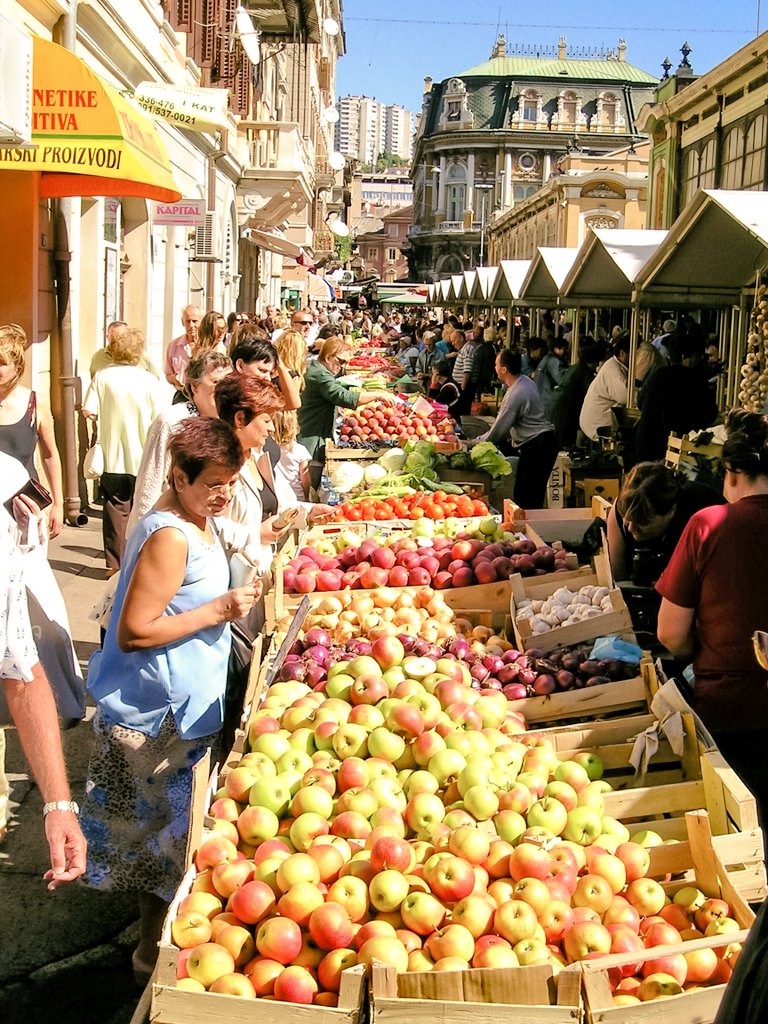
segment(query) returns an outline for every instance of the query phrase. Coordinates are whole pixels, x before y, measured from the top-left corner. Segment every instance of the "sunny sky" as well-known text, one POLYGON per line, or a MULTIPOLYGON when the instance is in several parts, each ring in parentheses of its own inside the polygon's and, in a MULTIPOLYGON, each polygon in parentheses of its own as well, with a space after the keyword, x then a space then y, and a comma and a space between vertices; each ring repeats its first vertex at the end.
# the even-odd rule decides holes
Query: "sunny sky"
POLYGON ((498 32, 505 32, 509 53, 514 44, 552 46, 563 33, 570 47, 612 48, 623 35, 628 45, 627 60, 661 77, 661 62, 668 55, 675 68, 680 60, 680 47, 686 40, 692 48, 690 60, 696 74, 703 74, 754 38, 760 11, 760 29, 768 29, 768 0, 761 5, 759 0, 735 0, 728 4, 706 0, 645 0, 627 14, 625 4, 602 4, 584 0, 549 0, 546 5, 499 4, 497 0, 378 0, 343 0, 347 54, 338 62, 337 95, 357 94, 372 96, 385 103, 398 103, 416 112, 420 109, 424 75, 439 81, 487 60, 498 32))

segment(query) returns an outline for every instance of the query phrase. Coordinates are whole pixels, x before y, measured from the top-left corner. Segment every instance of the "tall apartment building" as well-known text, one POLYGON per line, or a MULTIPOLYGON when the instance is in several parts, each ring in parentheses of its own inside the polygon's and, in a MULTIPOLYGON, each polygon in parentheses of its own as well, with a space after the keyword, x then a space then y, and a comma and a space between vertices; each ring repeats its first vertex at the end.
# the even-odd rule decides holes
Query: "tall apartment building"
POLYGON ((379 154, 385 151, 395 153, 407 163, 411 158, 414 115, 400 106, 384 104, 373 98, 362 96, 347 96, 339 99, 337 105, 339 117, 335 127, 335 146, 338 151, 364 164, 374 163, 379 154))

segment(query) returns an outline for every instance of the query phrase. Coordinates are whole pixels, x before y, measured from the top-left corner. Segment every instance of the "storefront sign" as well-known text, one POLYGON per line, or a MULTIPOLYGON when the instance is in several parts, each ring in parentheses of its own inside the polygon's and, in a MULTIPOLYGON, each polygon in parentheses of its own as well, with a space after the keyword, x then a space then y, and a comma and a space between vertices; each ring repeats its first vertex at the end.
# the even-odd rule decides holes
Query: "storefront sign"
POLYGON ((7 145, 17 145, 29 143, 31 138, 32 60, 32 37, 4 17, 0 16, 0 143, 7 145))
POLYGON ((228 113, 229 91, 225 89, 183 89, 152 82, 142 82, 135 90, 133 99, 144 111, 177 127, 196 132, 214 132, 228 126, 228 113))
POLYGON ((152 213, 152 223, 157 226, 170 225, 205 226, 205 199, 182 199, 175 203, 154 203, 152 213))

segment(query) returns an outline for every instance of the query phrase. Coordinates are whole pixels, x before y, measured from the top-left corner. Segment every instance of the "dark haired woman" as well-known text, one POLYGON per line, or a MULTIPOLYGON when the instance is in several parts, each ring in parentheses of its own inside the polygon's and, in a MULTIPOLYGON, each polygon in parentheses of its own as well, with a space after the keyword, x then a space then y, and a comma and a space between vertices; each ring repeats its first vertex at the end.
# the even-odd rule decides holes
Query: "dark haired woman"
MULTIPOLYGON (((644 552, 649 573, 647 584, 654 583, 668 563, 687 523, 696 512, 713 505, 725 505, 725 498, 709 487, 690 480, 659 462, 642 462, 633 467, 625 479, 618 497, 607 516, 607 531, 608 549, 612 572, 617 580, 627 580, 632 578, 633 561, 638 548, 644 552)), ((637 581, 638 585, 646 585, 646 581, 637 581)))
POLYGON ((240 324, 235 332, 230 353, 233 366, 236 371, 274 384, 283 395, 286 410, 298 410, 302 403, 301 397, 302 381, 297 372, 291 369, 281 360, 278 352, 266 333, 258 326, 250 324, 240 324))
POLYGON ((522 372, 522 356, 520 352, 505 348, 498 353, 495 365, 496 373, 506 390, 495 421, 490 429, 474 441, 493 441, 503 452, 519 457, 513 493, 514 500, 522 509, 541 508, 544 504, 547 483, 558 454, 558 446, 552 423, 547 419, 541 395, 534 381, 522 372))
POLYGON ((242 448, 232 430, 218 419, 192 418, 182 423, 170 441, 171 460, 170 487, 131 533, 103 649, 91 657, 87 685, 96 702, 95 734, 81 823, 89 842, 87 881, 96 888, 138 892, 141 917, 140 941, 133 958, 137 979, 146 980, 153 967, 164 913, 183 875, 193 766, 214 743, 221 728, 230 644, 230 621, 246 615, 261 592, 260 582, 230 590, 230 569, 222 539, 236 537, 232 525, 222 519, 243 462, 242 448))
POLYGON ((724 491, 728 504, 704 509, 692 516, 656 589, 663 596, 658 622, 658 638, 678 659, 692 659, 695 679, 693 704, 726 758, 756 797, 763 827, 768 823, 768 676, 755 662, 751 639, 754 632, 768 624, 768 548, 765 543, 768 514, 768 420, 759 414, 736 411, 729 416, 722 460, 726 469, 724 491))

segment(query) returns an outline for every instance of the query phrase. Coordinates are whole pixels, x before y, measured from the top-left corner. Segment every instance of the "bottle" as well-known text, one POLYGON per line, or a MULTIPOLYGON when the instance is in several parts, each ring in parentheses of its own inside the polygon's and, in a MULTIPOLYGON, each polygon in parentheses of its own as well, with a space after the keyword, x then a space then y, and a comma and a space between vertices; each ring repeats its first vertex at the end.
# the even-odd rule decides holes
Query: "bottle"
POLYGON ((318 496, 320 501, 325 504, 332 505, 340 504, 340 496, 333 486, 327 471, 323 470, 319 492, 318 496))

